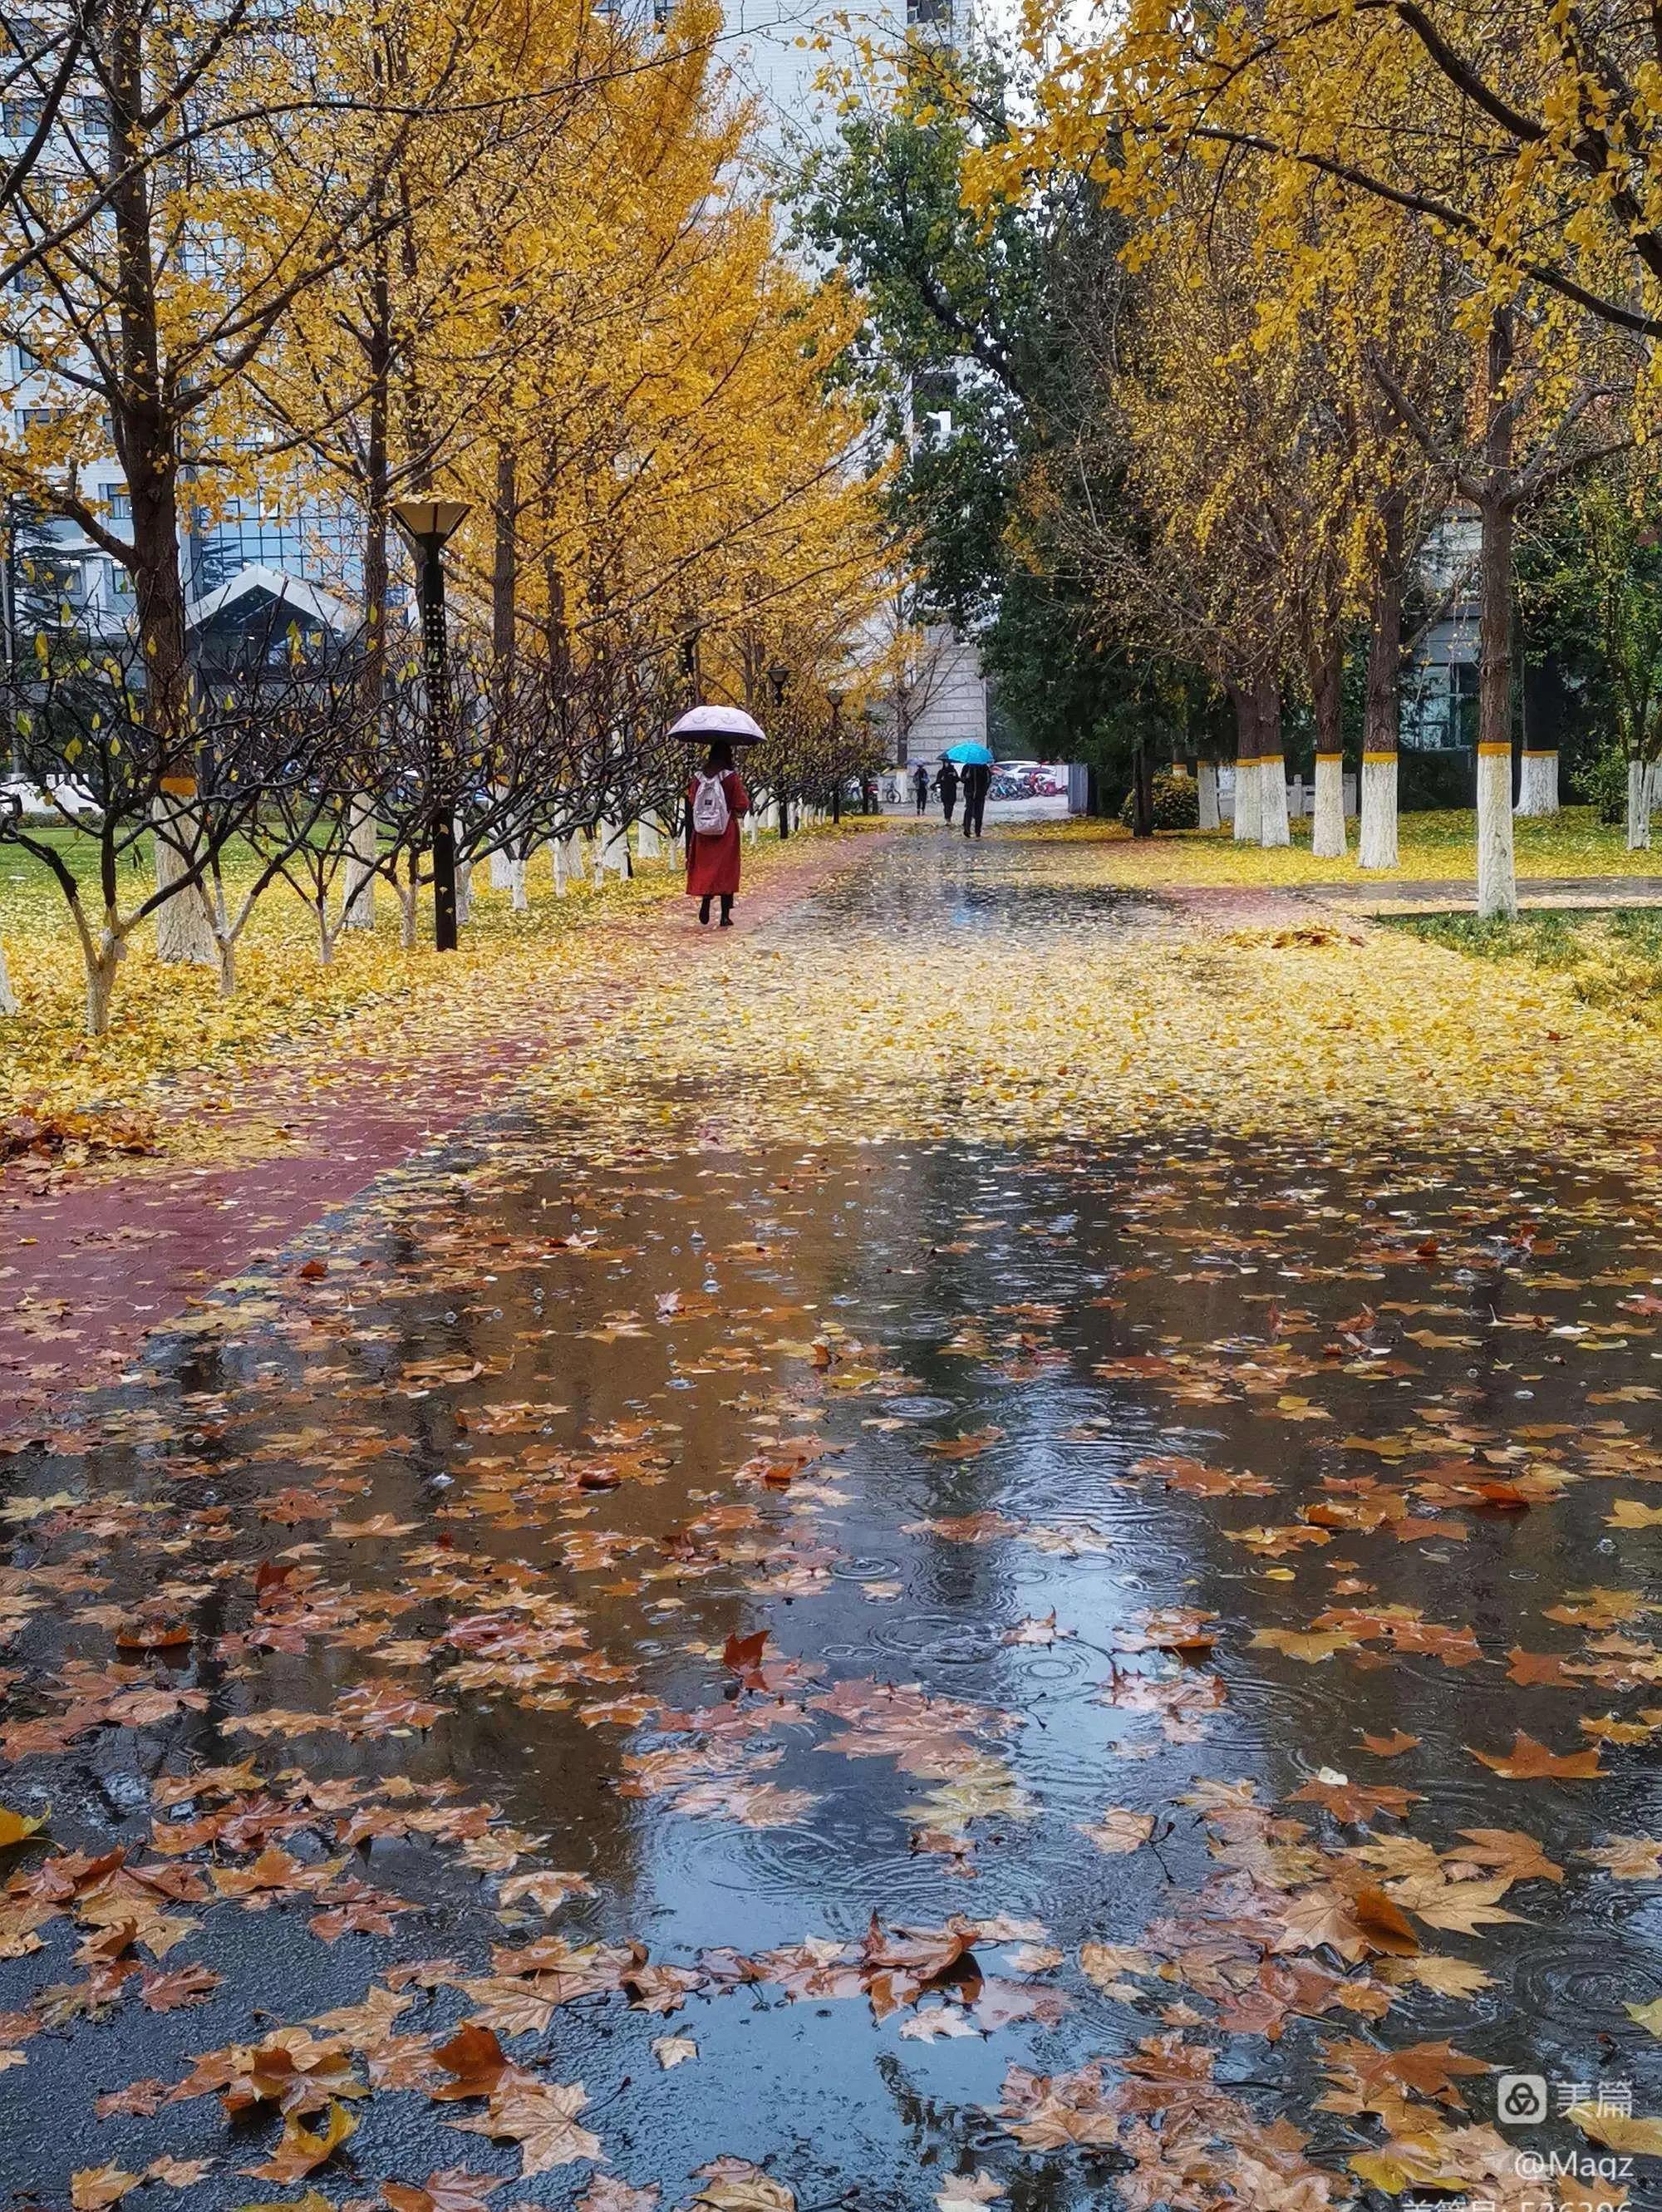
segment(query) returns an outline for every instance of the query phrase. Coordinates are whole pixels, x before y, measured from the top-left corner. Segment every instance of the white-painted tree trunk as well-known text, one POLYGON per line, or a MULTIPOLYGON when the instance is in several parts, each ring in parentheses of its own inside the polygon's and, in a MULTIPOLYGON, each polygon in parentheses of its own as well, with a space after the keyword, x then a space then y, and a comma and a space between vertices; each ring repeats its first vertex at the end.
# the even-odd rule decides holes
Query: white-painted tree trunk
POLYGON ((19 1004, 9 977, 3 944, 0 941, 0 1017, 15 1016, 19 1011, 19 1004))
POLYGON ((1260 763, 1257 757, 1243 757, 1237 759, 1235 769, 1233 833, 1234 842, 1258 843, 1262 830, 1260 763))
POLYGON ((1517 816, 1537 818, 1556 815, 1560 810, 1559 783, 1559 757, 1556 750, 1525 750, 1521 758, 1519 787, 1515 810, 1517 816))
POLYGON ((1629 850, 1650 849, 1652 844, 1651 821, 1653 770, 1648 763, 1630 758, 1628 768, 1627 846, 1629 850))
POLYGON ((511 910, 517 912, 528 912, 530 904, 527 888, 527 866, 526 855, 522 850, 509 859, 509 885, 511 910))
POLYGON ((1260 844, 1263 848, 1283 848, 1291 845, 1288 791, 1283 757, 1279 750, 1259 759, 1259 792, 1260 844))
POLYGON ((1364 755, 1361 774, 1361 805, 1358 866, 1366 871, 1396 868, 1399 862, 1397 789, 1399 757, 1395 750, 1364 755))
POLYGON ((642 862, 658 860, 661 854, 661 840, 656 825, 648 818, 643 817, 636 826, 636 858, 642 862))
POLYGON ((1316 757, 1312 841, 1312 856, 1323 859, 1338 859, 1346 856, 1347 842, 1343 804, 1342 755, 1336 753, 1322 753, 1316 757))
POLYGON ((472 860, 463 859, 456 863, 455 878, 456 918, 459 926, 467 925, 472 920, 472 884, 473 865, 472 860))
POLYGON ((344 926, 357 931, 374 928, 375 876, 374 864, 377 848, 376 827, 373 811, 366 800, 355 797, 350 803, 343 890, 344 926))
POLYGON ((1221 826, 1218 799, 1218 773, 1216 762, 1202 759, 1197 763, 1196 780, 1197 787, 1198 828, 1203 831, 1215 831, 1221 826))
POLYGON ((1662 805, 1662 759, 1650 763, 1649 775, 1649 805, 1653 811, 1662 805))
POLYGON ((1518 911, 1513 847, 1511 781, 1512 759, 1510 744, 1497 744, 1486 750, 1480 745, 1477 762, 1477 918, 1514 918, 1518 911))
POLYGON ((493 849, 490 856, 490 885, 494 890, 512 890, 514 877, 515 860, 512 851, 505 848, 493 849))
MULTIPOLYGON (((217 969, 220 960, 205 894, 199 884, 174 894, 155 909, 155 948, 158 959, 169 963, 185 963, 217 969)), ((159 890, 178 883, 189 871, 178 846, 190 842, 192 823, 189 805, 163 797, 156 800, 153 816, 157 826, 154 837, 155 883, 159 890), (171 825, 176 842, 171 842, 161 833, 163 822, 171 825)))
POLYGON ((746 837, 748 842, 754 844, 757 841, 758 834, 758 811, 753 810, 744 817, 746 837))
POLYGON ((400 916, 400 946, 405 951, 412 951, 416 946, 419 885, 414 876, 395 878, 394 887, 399 902, 400 916))

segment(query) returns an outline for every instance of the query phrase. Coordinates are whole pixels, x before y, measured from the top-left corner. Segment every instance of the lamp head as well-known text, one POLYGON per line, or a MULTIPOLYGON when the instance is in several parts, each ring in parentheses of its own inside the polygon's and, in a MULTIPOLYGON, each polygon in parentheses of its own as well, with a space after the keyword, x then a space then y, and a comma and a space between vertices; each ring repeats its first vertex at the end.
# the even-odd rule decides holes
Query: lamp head
POLYGON ((471 503, 455 500, 405 498, 393 502, 393 515, 405 536, 416 545, 441 546, 453 536, 471 511, 471 503))
POLYGON ((781 662, 776 661, 770 665, 767 672, 776 705, 782 703, 790 677, 789 668, 781 662))

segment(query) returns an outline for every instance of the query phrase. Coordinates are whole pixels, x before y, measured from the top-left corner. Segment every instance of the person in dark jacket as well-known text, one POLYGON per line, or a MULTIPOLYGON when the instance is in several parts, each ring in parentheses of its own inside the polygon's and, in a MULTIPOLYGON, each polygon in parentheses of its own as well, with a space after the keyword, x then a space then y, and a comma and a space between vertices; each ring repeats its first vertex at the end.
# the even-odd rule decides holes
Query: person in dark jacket
POLYGON ((927 770, 920 762, 915 768, 912 777, 916 815, 921 818, 926 811, 929 787, 929 781, 927 770))
POLYGON ((967 840, 972 832, 977 840, 982 835, 983 813, 991 779, 991 768, 985 763, 971 763, 965 765, 963 773, 963 789, 965 806, 964 835, 967 840))
POLYGON ((948 826, 952 823, 959 794, 959 780, 957 767, 952 761, 942 761, 936 779, 936 787, 942 801, 945 819, 948 826))

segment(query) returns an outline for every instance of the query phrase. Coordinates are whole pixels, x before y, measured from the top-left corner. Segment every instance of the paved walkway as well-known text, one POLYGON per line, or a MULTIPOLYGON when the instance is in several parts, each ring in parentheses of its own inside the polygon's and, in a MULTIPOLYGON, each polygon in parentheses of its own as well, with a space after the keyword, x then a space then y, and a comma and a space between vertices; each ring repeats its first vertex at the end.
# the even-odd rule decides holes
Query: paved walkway
MULTIPOLYGON (((312 1223, 365 1188, 377 1176, 443 1139, 550 1054, 575 1044, 621 1012, 648 978, 696 943, 679 902, 595 930, 591 965, 573 981, 568 969, 551 977, 546 999, 517 1004, 512 1026, 485 1036, 467 1005, 411 1010, 425 1033, 398 1062, 353 1048, 352 1024, 326 1045, 276 1055, 241 1074, 228 1133, 240 1123, 277 1131, 275 1152, 227 1167, 195 1167, 167 1158, 117 1164, 68 1178, 24 1161, 0 1174, 0 1449, 38 1431, 70 1392, 118 1374, 143 1337, 220 1282, 270 1258, 312 1223)), ((741 928, 756 928, 816 891, 830 877, 885 840, 879 832, 862 841, 807 840, 740 902, 741 928)), ((164 1112, 189 1115, 189 1097, 164 1112)))
POLYGON ((5 1908, 0 1942, 0 2203, 39 2208, 584 2212, 1333 2212, 1426 2201, 1587 2211, 1620 2190, 1532 2178, 1636 2140, 1635 2205, 1654 2209, 1662 1849, 1656 1830, 1662 1178, 1649 1150, 1662 1040, 1582 1006, 1531 963, 1487 963, 1363 926, 1263 932, 1178 926, 1166 907, 1108 887, 1082 840, 846 840, 820 892, 752 931, 658 933, 649 977, 430 1160, 381 1177, 246 1291, 230 1285, 6 1472, 0 1542, 5 1908), (1553 2081, 1543 2127, 1509 2131, 1502 2075, 1553 2081))

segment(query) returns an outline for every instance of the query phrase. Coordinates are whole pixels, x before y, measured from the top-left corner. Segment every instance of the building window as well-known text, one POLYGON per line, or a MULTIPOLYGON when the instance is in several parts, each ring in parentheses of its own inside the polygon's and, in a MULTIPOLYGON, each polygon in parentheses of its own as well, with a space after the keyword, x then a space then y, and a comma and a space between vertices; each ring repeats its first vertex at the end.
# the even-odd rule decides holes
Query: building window
POLYGON ((326 583, 346 577, 355 567, 357 553, 356 535, 351 518, 345 511, 314 507, 286 515, 266 509, 260 499, 232 499, 219 519, 199 508, 194 515, 190 544, 190 587, 193 596, 203 596, 253 566, 263 566, 326 583))
POLYGON ((1405 750, 1447 751, 1470 748, 1475 744, 1477 707, 1478 671, 1474 662, 1462 660, 1424 665, 1413 671, 1403 688, 1400 740, 1405 750))
POLYGON ((127 489, 109 486, 105 489, 102 496, 108 510, 109 519, 113 521, 131 522, 131 495, 127 489))

